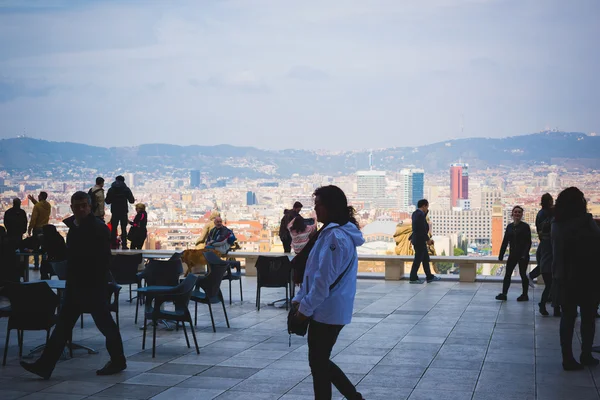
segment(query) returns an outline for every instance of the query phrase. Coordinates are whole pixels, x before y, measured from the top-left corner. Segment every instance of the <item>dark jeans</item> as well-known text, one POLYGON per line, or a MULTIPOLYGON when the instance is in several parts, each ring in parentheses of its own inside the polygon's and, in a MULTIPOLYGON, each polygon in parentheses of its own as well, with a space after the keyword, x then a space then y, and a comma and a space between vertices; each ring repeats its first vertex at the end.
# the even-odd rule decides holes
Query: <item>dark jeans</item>
MULTIPOLYGON (((43 231, 42 228, 34 228, 32 232, 32 235, 38 237, 38 241, 40 239, 40 235, 43 235, 43 231)), ((40 255, 38 254, 36 254, 32 257, 34 257, 34 268, 37 269, 39 268, 40 264, 40 255)), ((42 255, 42 259, 44 258, 42 255)))
POLYGON ((552 285, 552 273, 550 272, 548 273, 542 273, 542 276, 544 281, 545 287, 543 293, 542 293, 540 302, 545 305, 551 293, 552 285))
POLYGON ((291 246, 292 240, 291 238, 287 239, 281 239, 282 241, 283 246, 285 254, 286 253, 290 253, 291 251, 291 246))
MULTIPOLYGON (((536 267, 530 271, 529 276, 530 279, 535 279, 542 274, 543 275, 541 272, 540 265, 540 247, 539 245, 536 251, 536 267)), ((545 280, 544 276, 543 277, 545 280)))
MULTIPOLYGON (((563 359, 563 363, 573 358, 572 343, 575 325, 575 321, 577 316, 577 303, 569 301, 562 305, 562 311, 560 325, 560 340, 563 359)), ((591 355, 592 348, 595 332, 595 323, 597 308, 597 304, 593 302, 584 302, 579 304, 581 315, 580 332, 581 330, 581 353, 584 355, 591 355)))
POLYGON ((40 366, 46 370, 52 371, 61 355, 65 347, 67 340, 71 338, 73 328, 77 320, 83 312, 90 313, 97 327, 106 339, 106 347, 111 359, 116 362, 124 362, 125 360, 122 339, 119 330, 110 313, 108 308, 106 288, 95 288, 93 289, 85 288, 85 295, 80 292, 76 294, 72 293, 67 293, 65 297, 64 303, 59 313, 58 321, 54 330, 38 362, 40 366))
POLYGON ((135 235, 135 237, 131 239, 130 243, 130 248, 133 249, 137 249, 141 250, 146 239, 147 235, 145 232, 142 236, 142 234, 135 235))
POLYGON ((331 352, 343 325, 332 325, 311 321, 308 330, 308 355, 313 381, 315 400, 330 400, 332 397, 332 388, 331 384, 333 383, 341 394, 347 399, 354 399, 359 398, 356 389, 343 372, 337 365, 330 360, 331 352))
POLYGON ((511 258, 509 257, 507 261, 504 280, 502 293, 507 295, 511 282, 511 277, 514 270, 518 264, 520 274, 522 281, 523 294, 527 295, 528 293, 529 282, 526 271, 529 262, 529 258, 511 258))
POLYGON ((121 228, 121 239, 122 247, 127 248, 127 231, 128 219, 127 214, 123 215, 117 215, 111 215, 111 224, 112 228, 111 233, 111 239, 113 244, 117 244, 117 227, 120 222, 121 228))
POLYGON ((415 252, 414 259, 411 270, 410 275, 410 281, 418 280, 418 270, 422 262, 425 274, 427 279, 431 278, 432 276, 430 268, 430 258, 427 247, 426 243, 421 244, 413 244, 415 252))

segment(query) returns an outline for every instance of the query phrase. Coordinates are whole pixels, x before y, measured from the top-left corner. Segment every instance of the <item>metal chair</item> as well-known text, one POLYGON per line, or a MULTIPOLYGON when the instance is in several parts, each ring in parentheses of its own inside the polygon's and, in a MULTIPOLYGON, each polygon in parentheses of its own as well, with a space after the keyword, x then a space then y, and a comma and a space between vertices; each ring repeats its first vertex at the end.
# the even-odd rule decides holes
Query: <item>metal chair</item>
POLYGON ((212 304, 222 303, 224 314, 228 329, 230 327, 222 293, 220 289, 220 286, 226 272, 227 266, 220 264, 211 264, 209 261, 210 270, 209 274, 202 279, 197 279, 196 288, 192 293, 191 300, 195 302, 195 311, 194 324, 197 325, 197 304, 199 303, 208 305, 213 331, 216 332, 216 328, 212 308, 212 304))
POLYGON ((291 264, 288 256, 269 257, 267 256, 259 256, 256 263, 257 275, 257 286, 256 305, 259 311, 260 309, 260 304, 261 288, 265 287, 274 288, 285 287, 286 291, 285 303, 287 311, 289 304, 289 294, 292 290, 291 264))
POLYGON ((232 304, 232 281, 237 280, 239 281, 240 289, 240 296, 242 302, 243 300, 243 294, 242 281, 241 266, 240 262, 236 261, 231 261, 229 260, 225 261, 220 258, 214 253, 210 252, 206 252, 204 255, 207 262, 211 265, 224 265, 227 269, 224 278, 229 281, 229 303, 232 304), (231 272, 233 267, 237 272, 231 272))
POLYGON ((131 303, 133 299, 132 294, 132 285, 135 284, 137 285, 139 281, 138 276, 138 269, 143 260, 142 253, 131 255, 117 255, 113 257, 110 267, 110 271, 115 282, 120 285, 129 285, 129 302, 131 303))

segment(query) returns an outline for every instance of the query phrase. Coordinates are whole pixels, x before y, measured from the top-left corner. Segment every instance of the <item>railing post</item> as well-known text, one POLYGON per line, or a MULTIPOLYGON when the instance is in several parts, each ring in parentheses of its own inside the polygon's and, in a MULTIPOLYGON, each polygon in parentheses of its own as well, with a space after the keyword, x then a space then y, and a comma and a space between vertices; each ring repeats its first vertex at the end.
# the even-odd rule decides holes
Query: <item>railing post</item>
POLYGON ((385 280, 400 280, 404 278, 405 263, 403 260, 395 258, 390 258, 385 260, 385 280))
POLYGON ((459 282, 475 282, 476 276, 477 264, 472 262, 462 261, 458 263, 460 271, 459 272, 459 282))

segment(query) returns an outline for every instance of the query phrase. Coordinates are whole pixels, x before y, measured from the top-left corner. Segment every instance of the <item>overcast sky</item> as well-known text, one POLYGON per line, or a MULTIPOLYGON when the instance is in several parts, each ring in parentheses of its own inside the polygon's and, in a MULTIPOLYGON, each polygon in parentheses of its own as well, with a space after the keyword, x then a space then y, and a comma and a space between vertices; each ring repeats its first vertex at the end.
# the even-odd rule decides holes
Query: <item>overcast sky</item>
POLYGON ((25 134, 31 137, 106 146, 126 146, 147 143, 248 145, 266 149, 298 148, 342 150, 425 144, 460 137, 503 137, 539 131, 549 127, 569 131, 600 132, 600 0, 314 0, 126 1, 68 2, 60 0, 0 1, 0 139, 25 134))

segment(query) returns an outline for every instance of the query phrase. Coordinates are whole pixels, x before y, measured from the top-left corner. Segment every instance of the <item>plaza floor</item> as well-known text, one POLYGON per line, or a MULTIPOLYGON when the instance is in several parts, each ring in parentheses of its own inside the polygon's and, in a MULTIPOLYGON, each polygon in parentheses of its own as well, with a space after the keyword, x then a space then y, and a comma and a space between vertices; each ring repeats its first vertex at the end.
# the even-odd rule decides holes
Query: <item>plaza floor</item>
MULTIPOLYGON (((359 280, 352 323, 344 328, 334 349, 333 359, 347 374, 367 399, 454 400, 599 399, 600 368, 568 373, 562 371, 558 335, 558 318, 540 316, 535 309, 542 290, 535 289, 527 303, 515 302, 520 290, 520 283, 514 282, 507 303, 494 300, 501 283, 464 283, 444 281, 421 285, 410 285, 407 281, 359 280)), ((265 305, 284 296, 284 290, 263 288, 261 310, 257 311, 254 304, 256 279, 244 278, 244 303, 240 302, 239 292, 235 284, 233 290, 233 305, 226 306, 232 328, 226 328, 221 307, 214 308, 218 324, 217 333, 212 332, 207 306, 200 305, 196 332, 201 349, 198 356, 194 348, 188 349, 182 331, 168 331, 163 327, 157 332, 157 358, 151 358, 151 339, 143 352, 140 325, 134 325, 135 302, 127 302, 127 287, 123 289, 120 301, 120 325, 128 362, 128 370, 115 376, 97 377, 94 372, 108 360, 102 337, 88 314, 82 330, 78 322, 74 330, 74 340, 101 350, 98 355, 89 355, 83 350, 76 351, 73 358, 58 363, 51 380, 45 381, 20 369, 16 333, 12 332, 7 367, 0 367, 0 399, 74 400, 79 399, 248 399, 265 399, 299 400, 313 398, 305 338, 294 336, 289 348, 286 328, 286 310, 265 305)), ((44 332, 25 332, 25 352, 44 342, 44 332)), ((7 319, 0 319, 0 344, 5 341, 7 319)), ((574 348, 579 349, 579 339, 576 335, 574 348)), ((342 398, 335 388, 333 398, 342 398)), ((222 287, 227 299, 227 286, 225 282, 222 287)))

